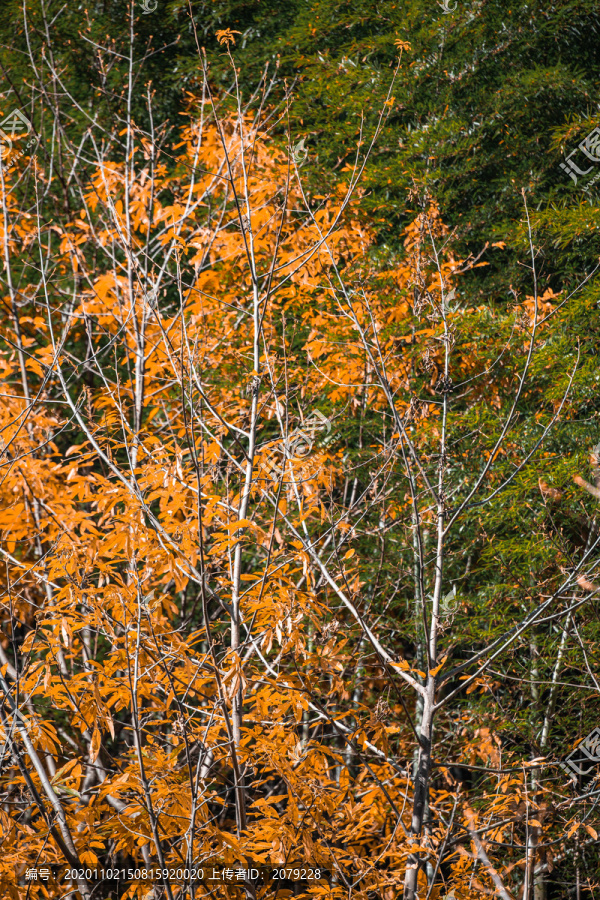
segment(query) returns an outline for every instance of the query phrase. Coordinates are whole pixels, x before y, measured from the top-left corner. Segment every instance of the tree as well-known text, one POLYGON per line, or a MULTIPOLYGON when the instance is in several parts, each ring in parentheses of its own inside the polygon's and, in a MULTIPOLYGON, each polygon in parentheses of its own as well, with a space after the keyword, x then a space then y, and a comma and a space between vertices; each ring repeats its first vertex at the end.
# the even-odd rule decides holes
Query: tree
MULTIPOLYGON (((571 798, 562 773, 546 757, 557 711, 566 696, 588 696, 589 649, 597 630, 590 608, 596 592, 596 528, 576 506, 586 485, 579 458, 564 455, 574 429, 587 441, 590 423, 576 421, 586 383, 564 338, 565 322, 589 301, 583 289, 573 298, 538 289, 538 252, 525 201, 522 227, 530 246, 531 297, 515 294, 513 306, 465 303, 464 283, 502 244, 462 257, 433 197, 416 189, 401 252, 377 244, 362 181, 391 107, 387 102, 375 127, 360 134, 355 159, 330 195, 315 194, 300 134, 289 134, 285 151, 272 138, 288 121, 291 99, 269 106, 267 79, 247 102, 233 61, 234 24, 217 35, 230 66, 232 91, 217 93, 200 49, 197 91, 187 95, 187 123, 172 147, 147 91, 144 128, 135 119, 142 102, 133 77, 135 35, 132 30, 124 121, 111 130, 77 108, 86 124, 83 142, 66 129, 65 98, 37 81, 42 109, 31 117, 40 140, 35 155, 13 150, 2 173, 4 267, 1 530, 3 561, 3 885, 10 897, 62 895, 57 883, 25 883, 24 869, 55 861, 77 871, 69 889, 85 898, 112 891, 106 878, 98 886, 85 870, 119 867, 136 872, 126 896, 276 895, 277 888, 247 879, 238 887, 147 874, 188 868, 276 866, 329 870, 332 881, 297 878, 294 893, 343 897, 481 895, 544 897, 554 857, 563 871, 574 858, 578 885, 595 871, 585 858, 596 840, 593 799, 571 798), (580 480, 574 498, 564 488, 575 474, 580 480)), ((591 704, 576 726, 581 739, 595 713, 591 704)), ((108 71, 112 53, 99 50, 100 71, 108 71)), ((52 85, 60 85, 60 71, 49 62, 52 85)))

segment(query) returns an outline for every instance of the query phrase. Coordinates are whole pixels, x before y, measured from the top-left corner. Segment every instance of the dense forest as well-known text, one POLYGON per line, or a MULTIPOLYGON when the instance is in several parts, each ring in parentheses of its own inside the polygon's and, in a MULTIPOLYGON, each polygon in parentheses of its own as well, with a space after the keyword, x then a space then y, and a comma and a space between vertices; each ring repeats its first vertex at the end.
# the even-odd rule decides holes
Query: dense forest
POLYGON ((600 9, 597 0, 285 0, 89 0, 3 0, 0 14, 0 885, 7 900, 146 900, 330 898, 334 900, 600 900, 600 9))

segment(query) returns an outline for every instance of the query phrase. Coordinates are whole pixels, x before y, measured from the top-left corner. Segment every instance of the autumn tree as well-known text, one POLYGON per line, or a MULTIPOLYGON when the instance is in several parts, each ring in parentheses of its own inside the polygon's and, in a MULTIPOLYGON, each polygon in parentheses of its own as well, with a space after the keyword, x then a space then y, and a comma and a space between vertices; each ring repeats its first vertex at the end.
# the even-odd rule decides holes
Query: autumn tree
MULTIPOLYGON (((575 292, 538 289, 539 252, 525 194, 520 197, 528 288, 503 305, 466 301, 465 281, 506 249, 501 240, 462 256, 431 192, 414 186, 399 248, 378 244, 363 178, 392 110, 393 75, 376 123, 366 121, 332 191, 318 191, 304 136, 289 129, 291 96, 272 103, 269 71, 252 94, 238 81, 235 26, 216 33, 232 88, 219 90, 200 46, 183 126, 158 117, 154 93, 136 82, 137 14, 132 7, 127 45, 93 47, 102 86, 99 116, 67 94, 51 50, 29 60, 37 98, 27 109, 37 141, 26 153, 17 133, 0 174, 3 249, 1 533, 2 575, 2 883, 9 897, 63 896, 61 881, 26 883, 25 869, 54 862, 80 872, 66 889, 85 898, 111 895, 112 885, 87 876, 86 869, 178 870, 217 866, 315 866, 329 877, 283 888, 248 881, 238 888, 169 877, 131 879, 124 896, 305 896, 433 898, 497 895, 543 900, 556 860, 591 884, 597 821, 592 789, 575 796, 549 745, 565 698, 593 697, 597 536, 594 514, 580 505, 599 488, 583 468, 590 449, 589 424, 578 422, 582 361, 564 339, 565 324, 589 299, 586 282, 575 292), (116 52, 128 71, 116 97, 110 75, 116 52), (563 452, 575 430, 582 440, 578 453, 563 452)), ((565 748, 584 736, 595 711, 582 705, 577 734, 564 734, 565 748)))

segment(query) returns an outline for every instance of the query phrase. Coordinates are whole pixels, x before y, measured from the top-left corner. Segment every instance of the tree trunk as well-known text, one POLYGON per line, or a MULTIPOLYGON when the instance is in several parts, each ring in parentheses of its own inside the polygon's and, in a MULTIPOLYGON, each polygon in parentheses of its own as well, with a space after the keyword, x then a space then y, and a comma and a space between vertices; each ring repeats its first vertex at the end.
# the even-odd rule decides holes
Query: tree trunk
MULTIPOLYGON (((416 840, 422 833, 424 814, 427 804, 430 774, 431 770, 431 746, 432 740, 435 679, 429 674, 423 706, 422 719, 418 734, 420 743, 418 765, 414 785, 414 793, 412 817, 410 832, 411 837, 416 840)), ((418 872, 421 862, 420 853, 411 853, 408 858, 404 888, 404 900, 416 900, 418 872)))

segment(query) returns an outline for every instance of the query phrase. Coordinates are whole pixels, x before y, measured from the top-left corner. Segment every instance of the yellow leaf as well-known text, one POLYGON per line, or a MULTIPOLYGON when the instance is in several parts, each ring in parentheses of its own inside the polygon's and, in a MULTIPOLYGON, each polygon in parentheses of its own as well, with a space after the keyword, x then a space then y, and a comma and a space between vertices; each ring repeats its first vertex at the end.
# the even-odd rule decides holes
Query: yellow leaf
POLYGON ((409 663, 405 660, 400 660, 400 661, 392 663, 392 666, 399 669, 403 671, 410 671, 410 667, 409 663))
POLYGON ((95 726, 90 745, 90 760, 92 763, 95 762, 99 754, 101 740, 101 736, 97 726, 95 726))
POLYGON ((216 35, 218 41, 222 46, 225 42, 228 46, 231 41, 235 46, 235 40, 234 35, 242 32, 229 29, 217 30, 216 35))
POLYGON ((442 668, 448 658, 446 654, 443 658, 439 665, 434 669, 429 671, 432 676, 436 676, 442 668))
POLYGON ((250 520, 246 519, 241 519, 231 524, 227 524, 223 526, 229 531, 233 531, 250 526, 253 526, 253 524, 250 520))

